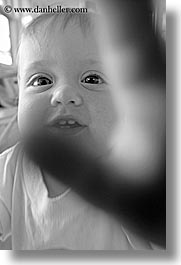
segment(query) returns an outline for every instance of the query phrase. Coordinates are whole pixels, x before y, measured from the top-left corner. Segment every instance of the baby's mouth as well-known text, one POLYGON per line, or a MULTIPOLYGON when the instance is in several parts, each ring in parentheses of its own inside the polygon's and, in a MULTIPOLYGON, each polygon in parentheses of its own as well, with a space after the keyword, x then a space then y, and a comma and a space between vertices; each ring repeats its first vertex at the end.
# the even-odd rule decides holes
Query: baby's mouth
POLYGON ((49 128, 50 128, 60 134, 64 136, 67 136, 76 135, 84 130, 88 126, 79 123, 76 119, 71 116, 65 116, 63 117, 59 117, 55 119, 50 123, 49 128))
POLYGON ((61 120, 57 123, 55 125, 63 129, 70 128, 74 128, 82 126, 79 124, 79 123, 72 119, 68 120, 61 120))

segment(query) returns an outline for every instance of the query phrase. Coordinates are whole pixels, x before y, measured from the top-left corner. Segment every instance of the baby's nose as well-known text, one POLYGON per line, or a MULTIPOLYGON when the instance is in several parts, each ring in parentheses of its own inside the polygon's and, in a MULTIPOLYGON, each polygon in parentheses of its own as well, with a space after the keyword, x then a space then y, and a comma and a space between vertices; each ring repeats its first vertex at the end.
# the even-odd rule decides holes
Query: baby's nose
POLYGON ((51 100, 51 102, 52 106, 56 106, 57 104, 61 104, 65 106, 66 105, 71 104, 77 106, 78 106, 82 105, 83 101, 82 97, 81 96, 74 88, 65 86, 67 87, 65 87, 56 89, 53 93, 51 100))

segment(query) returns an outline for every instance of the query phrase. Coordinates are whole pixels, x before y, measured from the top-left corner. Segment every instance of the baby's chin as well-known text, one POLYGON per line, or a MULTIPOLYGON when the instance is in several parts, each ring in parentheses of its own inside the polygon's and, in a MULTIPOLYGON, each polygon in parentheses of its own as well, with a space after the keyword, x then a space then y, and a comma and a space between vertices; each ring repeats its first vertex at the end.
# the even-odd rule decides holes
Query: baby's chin
POLYGON ((108 155, 109 151, 107 143, 105 143, 104 139, 102 139, 89 127, 87 127, 85 128, 79 132, 74 134, 70 134, 64 135, 57 133, 55 134, 57 135, 59 139, 66 141, 67 141, 78 146, 84 150, 92 155, 96 158, 100 158, 105 157, 108 155))
POLYGON ((90 153, 94 158, 99 159, 103 159, 109 156, 111 148, 108 145, 105 140, 106 139, 101 139, 101 137, 99 136, 89 127, 88 126, 81 130, 76 130, 76 129, 72 132, 68 131, 67 133, 66 130, 63 133, 61 130, 49 127, 48 129, 45 125, 45 127, 42 126, 41 128, 36 128, 36 130, 32 129, 26 130, 22 130, 21 133, 22 139, 26 141, 30 139, 33 143, 32 139, 34 138, 35 139, 39 138, 44 137, 45 140, 47 136, 53 137, 51 138, 55 140, 57 139, 57 144, 62 143, 68 143, 68 145, 76 146, 80 149, 85 150, 86 153, 90 153))

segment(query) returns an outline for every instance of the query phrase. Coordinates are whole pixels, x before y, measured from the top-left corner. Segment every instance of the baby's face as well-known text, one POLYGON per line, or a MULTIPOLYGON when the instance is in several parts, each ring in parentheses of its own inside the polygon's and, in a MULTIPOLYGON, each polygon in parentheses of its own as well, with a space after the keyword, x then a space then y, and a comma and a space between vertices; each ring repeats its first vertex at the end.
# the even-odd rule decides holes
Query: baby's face
POLYGON ((51 33, 53 37, 40 41, 30 38, 24 38, 20 52, 19 69, 19 84, 20 88, 18 120, 19 120, 19 128, 24 136, 39 129, 46 128, 61 137, 66 136, 82 140, 94 149, 97 147, 109 147, 109 142, 115 121, 115 111, 107 79, 104 73, 94 32, 92 31, 84 35, 78 26, 69 24, 63 32, 57 32, 51 33))

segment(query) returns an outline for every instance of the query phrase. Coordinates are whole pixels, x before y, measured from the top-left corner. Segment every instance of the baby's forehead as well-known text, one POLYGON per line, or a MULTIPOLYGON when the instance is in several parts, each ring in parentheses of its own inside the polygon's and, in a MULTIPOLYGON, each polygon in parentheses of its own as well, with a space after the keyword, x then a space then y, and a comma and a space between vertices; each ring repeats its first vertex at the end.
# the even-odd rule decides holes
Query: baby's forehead
POLYGON ((78 42, 86 40, 88 38, 94 38, 93 34, 95 19, 96 19, 95 15, 85 14, 73 14, 75 15, 67 14, 46 14, 42 15, 37 18, 23 31, 21 41, 20 50, 23 46, 24 42, 27 39, 31 41, 31 45, 33 42, 32 48, 39 45, 42 49, 49 48, 56 49, 56 46, 61 46, 62 47, 65 42, 68 47, 71 42, 73 42, 75 46, 78 42))
POLYGON ((53 31, 51 27, 47 29, 47 19, 45 24, 43 24, 46 30, 43 34, 43 30, 38 23, 38 28, 31 31, 30 34, 24 34, 21 42, 19 54, 19 67, 27 68, 29 64, 31 64, 35 61, 41 61, 45 62, 52 61, 67 65, 67 61, 73 64, 78 62, 82 62, 86 61, 86 63, 92 63, 92 61, 100 61, 99 57, 99 53, 97 45, 97 41, 93 29, 89 30, 89 34, 84 34, 79 24, 75 23, 71 20, 64 30, 56 26, 53 31))
POLYGON ((42 38, 39 36, 26 36, 22 41, 19 50, 19 54, 25 56, 25 58, 30 57, 33 55, 40 58, 47 58, 52 56, 56 58, 57 57, 67 57, 67 59, 72 56, 79 58, 87 56, 89 54, 94 57, 98 57, 98 48, 97 41, 93 33, 88 35, 89 36, 84 36, 81 31, 77 26, 68 26, 66 30, 61 34, 59 34, 55 31, 49 35, 48 34, 42 38))

